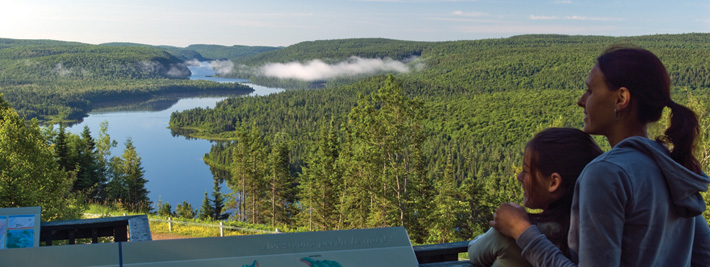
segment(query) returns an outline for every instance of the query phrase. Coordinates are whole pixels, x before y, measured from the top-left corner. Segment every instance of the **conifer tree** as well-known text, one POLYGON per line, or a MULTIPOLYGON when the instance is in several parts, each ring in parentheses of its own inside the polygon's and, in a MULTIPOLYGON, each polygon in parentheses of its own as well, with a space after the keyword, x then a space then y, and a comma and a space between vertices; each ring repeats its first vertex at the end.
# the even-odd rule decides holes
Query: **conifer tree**
POLYGON ((285 133, 281 132, 276 134, 272 143, 272 150, 269 156, 269 180, 270 194, 270 216, 271 226, 275 227, 276 225, 289 224, 294 211, 293 209, 294 201, 292 195, 294 179, 289 168, 289 155, 288 142, 285 133))
POLYGON ((196 214, 195 215, 195 211, 192 207, 191 204, 183 200, 182 204, 178 204, 176 207, 176 211, 175 214, 177 217, 189 219, 194 219, 196 214))
POLYGON ((149 212, 151 202, 148 197, 149 192, 145 187, 147 181, 144 177, 144 172, 140 157, 137 153, 130 137, 125 143, 125 150, 121 157, 115 157, 111 159, 112 171, 112 178, 108 185, 109 193, 112 200, 119 200, 129 211, 149 212))
POLYGON ((214 214, 213 207, 210 202, 207 192, 205 192, 205 195, 203 200, 202 205, 198 213, 198 219, 203 220, 213 219, 214 214))
MULTIPOLYGON (((229 213, 223 213, 224 207, 225 206, 224 201, 224 195, 219 191, 221 190, 220 185, 220 181, 215 176, 214 182, 214 186, 212 195, 213 197, 211 209, 211 215, 210 217, 215 220, 224 220, 229 217, 229 213)), ((207 203, 209 206, 209 200, 206 194, 205 198, 208 202, 207 203)))
POLYGON ((429 242, 436 243, 445 243, 457 240, 457 234, 455 229, 458 227, 459 217, 464 215, 463 213, 466 207, 463 202, 459 200, 459 196, 458 187, 454 178, 453 156, 451 153, 447 159, 445 169, 442 178, 436 182, 436 189, 438 193, 434 198, 433 204, 434 206, 434 211, 430 217, 429 242))
POLYGON ((318 141, 315 145, 314 149, 307 160, 308 167, 303 169, 303 176, 307 177, 301 189, 306 195, 305 196, 308 202, 304 204, 308 210, 308 217, 309 223, 314 229, 323 230, 338 229, 341 218, 339 206, 341 195, 341 172, 337 165, 339 154, 339 143, 337 133, 332 119, 329 126, 323 125, 320 132, 318 141))
POLYGON ((85 126, 76 145, 77 179, 74 185, 74 190, 79 191, 86 195, 89 200, 102 201, 103 199, 103 189, 105 185, 104 168, 102 161, 99 157, 96 147, 96 143, 92 137, 88 126, 85 126))
POLYGON ((370 97, 359 97, 357 106, 351 109, 345 129, 346 139, 350 143, 345 146, 348 150, 345 154, 349 159, 344 167, 347 173, 344 177, 355 179, 352 187, 348 187, 357 199, 350 199, 346 205, 361 210, 349 215, 347 220, 356 224, 362 224, 362 216, 367 216, 366 227, 375 227, 401 225, 408 226, 413 220, 418 205, 424 205, 426 201, 418 200, 424 197, 421 193, 426 184, 421 157, 421 147, 425 139, 424 129, 422 121, 426 117, 422 101, 408 99, 403 95, 402 82, 389 75, 384 85, 370 97), (367 202, 372 203, 366 208, 367 202))
POLYGON ((57 136, 55 137, 54 144, 55 156, 60 166, 63 170, 68 172, 73 171, 75 166, 73 166, 72 161, 70 154, 67 135, 66 131, 66 127, 62 124, 60 124, 57 136))

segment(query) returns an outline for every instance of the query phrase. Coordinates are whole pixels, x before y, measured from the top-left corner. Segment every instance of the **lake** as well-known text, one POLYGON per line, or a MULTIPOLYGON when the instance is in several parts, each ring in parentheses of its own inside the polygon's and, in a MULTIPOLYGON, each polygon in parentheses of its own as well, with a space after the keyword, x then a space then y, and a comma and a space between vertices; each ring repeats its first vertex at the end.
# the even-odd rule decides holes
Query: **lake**
MULTIPOLYGON (((181 136, 173 136, 168 128, 170 113, 200 107, 212 108, 218 102, 228 97, 194 97, 178 99, 177 101, 168 101, 171 105, 167 109, 157 110, 123 110, 114 108, 109 112, 98 111, 89 113, 80 124, 76 124, 66 129, 70 132, 78 134, 83 130, 84 126, 88 126, 94 138, 98 137, 100 123, 108 120, 108 132, 111 138, 118 142, 118 146, 112 150, 112 156, 120 156, 123 152, 127 138, 131 138, 141 159, 144 170, 144 176, 148 181, 146 186, 155 211, 157 211, 157 201, 168 202, 173 208, 185 201, 191 204, 193 209, 200 209, 206 191, 210 197, 213 190, 213 178, 208 166, 202 160, 204 154, 209 152, 212 145, 211 141, 198 139, 187 139, 181 136)), ((189 66, 192 73, 190 79, 209 80, 220 82, 238 82, 245 83, 256 90, 249 95, 257 96, 266 95, 283 91, 283 89, 271 88, 250 84, 244 79, 234 79, 211 77, 216 74, 207 62, 201 62, 200 66, 189 66)), ((222 192, 228 192, 226 185, 222 185, 222 192)))

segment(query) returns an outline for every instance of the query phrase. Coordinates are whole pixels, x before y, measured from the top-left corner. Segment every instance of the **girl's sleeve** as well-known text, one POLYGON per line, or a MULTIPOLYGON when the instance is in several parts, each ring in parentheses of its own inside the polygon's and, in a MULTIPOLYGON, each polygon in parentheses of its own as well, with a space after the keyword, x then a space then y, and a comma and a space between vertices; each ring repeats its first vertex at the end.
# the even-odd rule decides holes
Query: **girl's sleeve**
POLYGON ((556 266, 573 267, 577 265, 563 255, 561 251, 543 234, 539 231, 538 227, 534 225, 529 227, 521 234, 516 242, 522 249, 522 255, 534 266, 556 266))
POLYGON ((710 266, 710 228, 705 220, 701 214, 695 218, 695 233, 693 242, 691 262, 691 266, 710 266))

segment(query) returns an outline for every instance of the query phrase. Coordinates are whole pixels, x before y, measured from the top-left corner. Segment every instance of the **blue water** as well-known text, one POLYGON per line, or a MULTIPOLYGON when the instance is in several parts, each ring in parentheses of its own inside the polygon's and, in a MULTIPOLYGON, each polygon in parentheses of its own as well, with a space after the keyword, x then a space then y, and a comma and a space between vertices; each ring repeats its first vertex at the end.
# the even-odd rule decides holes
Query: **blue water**
MULTIPOLYGON (((171 112, 201 107, 210 108, 227 97, 193 97, 178 100, 174 105, 165 110, 157 111, 125 111, 97 112, 89 113, 82 123, 71 126, 68 131, 79 134, 85 125, 88 126, 94 138, 98 138, 100 122, 108 121, 108 132, 111 138, 119 143, 117 147, 112 150, 112 156, 120 156, 123 152, 127 138, 131 138, 141 159, 144 170, 144 176, 148 181, 145 188, 150 191, 149 197, 153 203, 156 211, 158 201, 167 202, 174 208, 185 200, 195 209, 199 209, 206 191, 210 197, 213 190, 213 178, 208 166, 202 160, 203 155, 209 152, 212 145, 210 141, 198 139, 189 139, 179 136, 173 137, 167 128, 171 112)), ((205 62, 199 66, 189 67, 193 74, 192 79, 201 79, 222 82, 245 82, 249 80, 209 77, 215 73, 205 62)), ((249 95, 257 96, 280 92, 284 89, 266 87, 245 83, 256 90, 249 95)), ((226 186, 222 185, 222 192, 227 192, 226 186)))

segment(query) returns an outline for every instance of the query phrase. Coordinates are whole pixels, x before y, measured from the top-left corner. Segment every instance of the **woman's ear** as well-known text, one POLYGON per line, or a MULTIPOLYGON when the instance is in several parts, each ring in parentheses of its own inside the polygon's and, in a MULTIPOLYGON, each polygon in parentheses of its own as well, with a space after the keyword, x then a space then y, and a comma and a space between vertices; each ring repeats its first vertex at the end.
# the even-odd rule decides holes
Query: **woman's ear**
POLYGON ((620 111, 625 109, 629 106, 631 97, 630 91, 625 87, 620 87, 616 92, 616 101, 615 106, 616 110, 620 111))
POLYGON ((550 193, 554 193, 558 191, 558 189, 561 189, 562 178, 560 174, 556 172, 555 172, 550 175, 550 180, 549 178, 547 184, 548 192, 550 193))

